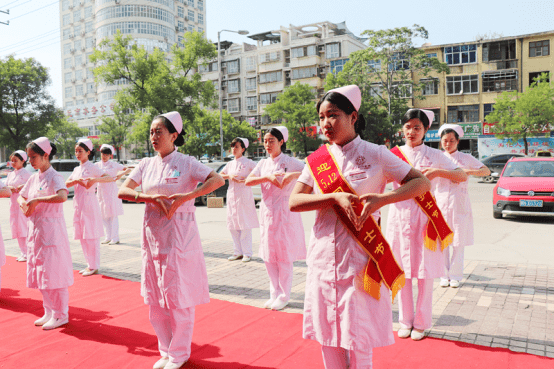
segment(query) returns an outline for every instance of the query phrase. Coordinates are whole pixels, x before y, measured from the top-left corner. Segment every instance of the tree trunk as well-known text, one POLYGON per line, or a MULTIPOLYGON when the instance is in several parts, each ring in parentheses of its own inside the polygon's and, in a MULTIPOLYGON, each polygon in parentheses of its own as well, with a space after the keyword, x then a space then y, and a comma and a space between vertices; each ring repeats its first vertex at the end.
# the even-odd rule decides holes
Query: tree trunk
POLYGON ((527 138, 525 133, 523 136, 524 145, 525 153, 526 157, 528 154, 528 143, 527 138))

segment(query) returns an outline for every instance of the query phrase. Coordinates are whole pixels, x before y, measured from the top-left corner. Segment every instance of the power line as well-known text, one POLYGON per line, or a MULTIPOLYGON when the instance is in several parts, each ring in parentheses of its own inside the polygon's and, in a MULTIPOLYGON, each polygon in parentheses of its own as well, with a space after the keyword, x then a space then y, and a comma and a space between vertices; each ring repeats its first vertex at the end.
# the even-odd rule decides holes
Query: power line
MULTIPOLYGON (((42 41, 41 42, 40 44, 36 45, 31 45, 18 49, 14 50, 16 51, 11 51, 10 54, 14 53, 17 54, 22 52, 26 52, 28 50, 36 48, 36 46, 37 46, 43 43, 48 42, 55 40, 58 40, 59 42, 59 38, 57 35, 56 37, 42 41)), ((41 47, 38 48, 42 48, 42 45, 41 47)))
POLYGON ((9 3, 5 5, 2 6, 5 7, 6 7, 19 1, 20 0, 16 0, 16 1, 11 2, 13 3, 9 3))
POLYGON ((0 52, 6 52, 6 50, 12 49, 12 48, 21 46, 26 44, 48 36, 51 36, 51 34, 60 30, 60 28, 59 28, 47 32, 41 36, 37 37, 33 37, 7 46, 0 48, 0 52))
POLYGON ((17 55, 21 55, 26 53, 32 51, 44 48, 45 47, 47 47, 53 45, 57 43, 57 41, 54 42, 37 48, 33 48, 33 50, 25 51, 26 52, 21 52, 17 55))
MULTIPOLYGON (((24 16, 35 12, 37 11, 45 8, 55 4, 59 2, 57 1, 55 1, 51 3, 42 7, 28 12, 18 16, 11 19, 9 20, 12 21, 14 21, 13 20, 24 16)), ((22 5, 26 3, 23 3, 19 5, 22 5)), ((31 0, 30 0, 26 2, 33 1, 31 0)))
POLYGON ((33 0, 30 0, 25 2, 12 7, 12 9, 18 7, 27 3, 33 0))

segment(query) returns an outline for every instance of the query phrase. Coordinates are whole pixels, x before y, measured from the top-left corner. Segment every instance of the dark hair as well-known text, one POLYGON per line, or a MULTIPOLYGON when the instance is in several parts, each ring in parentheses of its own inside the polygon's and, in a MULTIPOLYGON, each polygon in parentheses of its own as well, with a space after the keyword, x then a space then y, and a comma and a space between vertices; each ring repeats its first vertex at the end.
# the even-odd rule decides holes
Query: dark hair
POLYGON ((272 128, 266 132, 272 135, 277 138, 278 141, 283 141, 283 143, 281 146, 281 151, 287 150, 286 149, 286 142, 284 142, 284 137, 281 131, 276 128, 272 128))
MULTIPOLYGON (((355 110, 357 113, 357 111, 349 99, 345 96, 337 92, 330 91, 326 93, 318 102, 316 106, 317 111, 319 114, 320 107, 325 101, 329 102, 348 115, 352 114, 355 110)), ((363 132, 365 129, 366 124, 365 119, 362 114, 358 114, 358 117, 354 125, 355 132, 363 139, 363 132)))
POLYGON ((77 146, 78 146, 82 148, 87 152, 88 152, 88 160, 93 160, 96 152, 94 148, 92 150, 88 150, 90 149, 82 142, 79 142, 77 146))
MULTIPOLYGON (((26 149, 29 149, 41 156, 43 156, 46 154, 44 150, 38 145, 34 142, 31 142, 27 144, 26 149)), ((56 154, 57 152, 57 148, 54 143, 50 142, 51 150, 50 154, 49 155, 48 160, 51 161, 56 154)))
POLYGON ((244 143, 243 140, 237 137, 238 138, 233 139, 230 145, 232 147, 236 146, 234 145, 238 143, 239 143, 242 148, 244 149, 243 154, 243 156, 246 151, 246 148, 244 143))
POLYGON ((454 133, 455 138, 459 141, 459 137, 458 133, 454 130, 449 128, 445 129, 441 132, 441 138, 445 135, 450 133, 454 133))
POLYGON ((174 126, 169 119, 164 116, 160 115, 159 115, 154 118, 154 121, 160 119, 163 123, 166 128, 169 132, 170 133, 178 133, 178 135, 174 143, 175 146, 183 146, 185 142, 183 137, 184 133, 184 128, 181 132, 177 132, 176 128, 174 126))
POLYGON ((15 152, 11 154, 9 158, 11 159, 14 156, 21 160, 22 162, 23 160, 23 167, 26 167, 27 163, 27 162, 25 159, 24 161, 22 157, 19 153, 15 152))
POLYGON ((100 150, 101 154, 113 155, 113 153, 111 149, 107 147, 104 147, 104 148, 100 150))
POLYGON ((422 110, 418 109, 409 109, 404 115, 402 119, 402 124, 406 123, 410 120, 415 118, 416 119, 420 120, 426 130, 430 127, 430 123, 428 118, 427 116, 422 110))

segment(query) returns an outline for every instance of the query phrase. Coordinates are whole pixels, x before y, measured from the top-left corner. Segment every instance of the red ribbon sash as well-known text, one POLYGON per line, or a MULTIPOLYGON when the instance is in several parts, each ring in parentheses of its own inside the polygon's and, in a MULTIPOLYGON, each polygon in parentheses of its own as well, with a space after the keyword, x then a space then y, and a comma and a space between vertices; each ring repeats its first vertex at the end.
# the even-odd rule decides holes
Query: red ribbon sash
MULTIPOLYGON (((435 199, 429 191, 415 198, 413 198, 427 216, 429 220, 428 221, 424 238, 424 243, 425 247, 432 251, 436 251, 437 247, 437 237, 440 241, 441 251, 443 250, 451 244, 453 240, 453 233, 443 216, 441 211, 437 204, 435 199)), ((396 146, 390 151, 405 162, 413 166, 398 146, 396 146)))
MULTIPOLYGON (((371 215, 360 231, 355 228, 344 211, 339 206, 334 206, 335 212, 358 244, 369 255, 369 260, 364 272, 364 290, 378 301, 380 297, 380 289, 382 281, 390 291, 391 290, 393 301, 398 291, 405 285, 405 277, 403 271, 396 261, 389 245, 382 234, 380 228, 371 215)), ((319 189, 325 194, 339 192, 356 194, 344 177, 327 146, 329 145, 324 145, 308 157, 307 161, 313 177, 319 189)), ((357 216, 361 215, 363 204, 358 201, 351 204, 357 216)))

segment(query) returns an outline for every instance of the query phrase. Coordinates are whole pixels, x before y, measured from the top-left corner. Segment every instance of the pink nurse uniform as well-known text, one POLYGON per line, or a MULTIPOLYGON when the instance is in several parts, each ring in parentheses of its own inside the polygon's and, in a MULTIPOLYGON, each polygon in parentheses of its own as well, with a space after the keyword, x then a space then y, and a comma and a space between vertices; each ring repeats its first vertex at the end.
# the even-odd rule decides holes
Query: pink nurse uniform
MULTIPOLYGON (((21 210, 17 201, 20 193, 12 193, 10 200, 10 222, 12 238, 14 239, 28 236, 27 235, 27 219, 21 210)), ((30 172, 24 168, 16 170, 9 173, 6 179, 6 186, 17 187, 21 185, 24 185, 31 176, 30 172)))
MULTIPOLYGON (((123 211, 122 200, 117 197, 118 189, 115 182, 105 182, 103 183, 98 183, 97 195, 102 217, 105 219, 123 215, 123 211)), ((125 169, 126 167, 112 160, 105 162, 101 161, 95 164, 99 169, 113 178, 117 177, 117 173, 125 169)))

